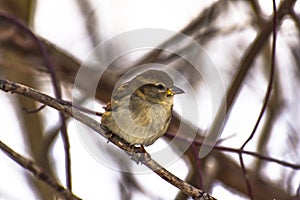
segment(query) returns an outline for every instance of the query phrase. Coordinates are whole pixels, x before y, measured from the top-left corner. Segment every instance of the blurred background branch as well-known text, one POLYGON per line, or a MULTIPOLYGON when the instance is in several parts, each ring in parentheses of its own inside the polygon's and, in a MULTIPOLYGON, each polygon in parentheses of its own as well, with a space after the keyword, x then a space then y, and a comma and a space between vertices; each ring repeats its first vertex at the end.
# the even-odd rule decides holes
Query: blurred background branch
MULTIPOLYGON (((245 141, 258 115, 257 111, 251 119, 249 107, 256 111, 255 105, 261 106, 268 78, 271 54, 272 11, 268 11, 271 4, 264 5, 261 1, 234 1, 218 0, 201 7, 197 14, 189 18, 189 22, 177 29, 192 38, 202 45, 215 63, 224 81, 227 92, 223 102, 227 110, 227 122, 221 136, 225 138, 234 134, 232 138, 226 139, 217 145, 222 145, 237 148, 245 141), (242 125, 244 129, 237 128, 242 125), (238 19, 243 23, 238 23, 238 19)), ((278 2, 278 34, 276 60, 278 71, 274 77, 273 91, 265 114, 254 138, 248 148, 258 154, 278 158, 290 163, 299 164, 299 110, 300 56, 299 52, 300 38, 300 25, 299 2, 295 0, 285 0, 278 2)), ((20 82, 37 89, 53 93, 49 83, 49 71, 45 65, 44 59, 36 43, 25 33, 12 24, 0 21, 0 72, 2 77, 20 82)), ((48 173, 63 183, 65 178, 57 168, 58 163, 53 148, 58 142, 57 134, 61 123, 56 115, 49 126, 49 118, 52 118, 47 108, 33 114, 25 113, 22 108, 33 110, 39 107, 35 102, 19 97, 15 97, 11 100, 13 107, 12 111, 17 116, 23 142, 26 150, 32 159, 48 173)), ((195 146, 190 146, 181 158, 187 167, 186 181, 203 190, 215 192, 220 187, 241 198, 246 198, 247 191, 238 159, 237 154, 229 154, 224 151, 213 151, 204 159, 195 159, 195 146)), ((271 163, 264 159, 256 159, 245 157, 249 180, 253 190, 253 199, 287 199, 300 194, 296 191, 300 184, 298 170, 271 163)), ((108 101, 115 84, 121 76, 129 70, 146 63, 159 63, 168 64, 185 76, 195 88, 202 89, 206 87, 203 79, 195 73, 192 65, 177 55, 161 50, 152 50, 140 56, 125 56, 114 62, 101 78, 101 83, 96 92, 97 103, 102 105, 108 101)), ((106 25, 108 21, 112 28, 113 21, 110 16, 122 16, 119 12, 108 14, 108 7, 104 3, 96 5, 94 1, 78 1, 76 3, 86 37, 81 39, 87 43, 91 50, 96 45, 116 33, 110 33, 106 25)), ((83 60, 72 52, 70 47, 63 46, 40 37, 47 48, 60 82, 62 82, 64 99, 72 99, 71 90, 83 60)), ((20 20, 35 32, 34 21, 39 17, 36 13, 38 1, 4 1, 0 2, 0 12, 20 20)), ((143 182, 134 174, 120 172, 116 185, 121 193, 132 199, 138 194, 143 194, 147 197, 161 199, 150 189, 144 188, 143 182)), ((168 141, 170 134, 174 136, 180 124, 187 134, 198 127, 197 140, 201 141, 208 128, 182 121, 180 115, 174 115, 168 134, 164 139, 168 141)), ((54 194, 51 188, 28 176, 27 182, 35 196, 41 199, 54 199, 54 194)), ((189 44, 179 40, 178 34, 161 42, 158 48, 162 49, 167 46, 175 46, 178 50, 194 56, 189 44)), ((108 55, 127 44, 113 44, 106 54, 108 55)), ((172 196, 177 199, 189 198, 180 192, 172 196)), ((117 164, 127 166, 126 161, 114 159, 117 164)), ((119 153, 112 150, 105 150, 114 157, 119 153)), ((175 148, 180 148, 182 142, 178 141, 175 148)), ((63 36, 62 30, 56 30, 63 36)))

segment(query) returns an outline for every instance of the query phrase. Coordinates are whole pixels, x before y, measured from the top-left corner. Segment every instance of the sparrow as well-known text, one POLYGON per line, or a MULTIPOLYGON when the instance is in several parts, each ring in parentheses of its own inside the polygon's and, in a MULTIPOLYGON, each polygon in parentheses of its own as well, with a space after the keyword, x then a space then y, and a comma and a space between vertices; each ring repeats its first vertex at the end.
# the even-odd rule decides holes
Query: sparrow
POLYGON ((175 86, 172 79, 166 72, 159 70, 148 70, 138 75, 129 81, 121 85, 114 90, 110 101, 107 105, 101 119, 101 124, 103 125, 113 133, 132 145, 140 145, 148 146, 154 143, 159 138, 164 135, 168 128, 171 121, 174 95, 184 93, 183 90, 175 86))

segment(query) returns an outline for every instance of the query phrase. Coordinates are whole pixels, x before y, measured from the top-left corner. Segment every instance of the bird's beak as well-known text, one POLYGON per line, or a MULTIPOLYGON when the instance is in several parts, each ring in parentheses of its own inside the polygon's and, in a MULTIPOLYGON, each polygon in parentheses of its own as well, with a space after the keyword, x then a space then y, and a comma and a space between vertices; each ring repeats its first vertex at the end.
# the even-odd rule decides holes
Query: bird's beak
POLYGON ((181 89, 175 86, 171 87, 173 88, 167 89, 167 94, 170 95, 178 94, 185 93, 184 90, 181 89))

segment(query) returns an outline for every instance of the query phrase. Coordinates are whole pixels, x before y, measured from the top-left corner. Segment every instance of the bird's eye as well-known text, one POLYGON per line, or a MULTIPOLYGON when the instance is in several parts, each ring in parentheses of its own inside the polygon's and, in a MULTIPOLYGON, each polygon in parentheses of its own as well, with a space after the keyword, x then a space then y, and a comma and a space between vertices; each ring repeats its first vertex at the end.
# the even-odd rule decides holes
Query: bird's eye
POLYGON ((166 88, 161 84, 159 84, 155 86, 157 87, 157 88, 161 90, 166 88))

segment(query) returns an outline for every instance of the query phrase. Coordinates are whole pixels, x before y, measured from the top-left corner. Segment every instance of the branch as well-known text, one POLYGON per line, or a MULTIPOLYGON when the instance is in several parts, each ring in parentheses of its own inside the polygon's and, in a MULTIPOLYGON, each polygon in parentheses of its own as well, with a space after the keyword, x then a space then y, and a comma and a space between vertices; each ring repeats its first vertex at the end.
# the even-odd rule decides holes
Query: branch
MULTIPOLYGON (((245 79, 248 74, 249 70, 253 67, 253 63, 257 57, 257 56, 268 40, 273 30, 273 19, 270 19, 264 26, 257 35, 255 39, 244 54, 244 56, 242 57, 236 72, 227 90, 226 94, 223 98, 222 103, 219 109, 226 109, 226 113, 225 124, 228 119, 230 115, 230 112, 242 86, 245 79)), ((288 12, 288 11, 292 10, 296 0, 286 0, 281 3, 279 8, 277 12, 277 23, 281 23, 284 18, 288 12)), ((223 112, 218 112, 216 117, 214 119, 213 125, 216 124, 216 126, 211 128, 217 132, 221 132, 223 128, 222 123, 217 123, 223 121, 223 112)))
MULTIPOLYGON (((248 143, 252 140, 257 129, 265 112, 270 98, 272 89, 274 76, 275 66, 275 57, 276 49, 277 29, 277 13, 276 2, 277 1, 273 0, 273 31, 272 50, 271 63, 270 72, 270 76, 267 89, 262 107, 260 113, 253 129, 250 135, 240 148, 242 151, 248 143)), ((242 153, 239 153, 239 157, 241 166, 246 184, 248 192, 250 198, 253 199, 253 195, 252 188, 250 184, 250 182, 247 176, 247 171, 245 167, 244 162, 242 155, 242 153)))
POLYGON ((67 189, 66 189, 58 183, 57 182, 54 178, 45 172, 37 165, 32 161, 23 157, 23 156, 19 154, 13 150, 1 141, 0 142, 0 148, 5 154, 11 158, 21 166, 29 171, 38 179, 44 182, 55 190, 56 192, 64 197, 68 200, 77 200, 81 199, 79 198, 74 195, 67 189))
MULTIPOLYGON (((300 170, 300 164, 292 163, 282 160, 266 155, 261 154, 256 152, 246 150, 238 148, 234 148, 216 145, 214 143, 208 144, 210 143, 205 143, 201 140, 200 139, 196 139, 192 141, 192 144, 200 147, 203 146, 204 146, 212 148, 217 151, 224 152, 234 153, 239 154, 243 154, 251 156, 258 159, 270 162, 276 163, 279 165, 290 168, 294 170, 300 170)), ((174 138, 182 142, 190 142, 186 138, 176 135, 176 138, 174 135, 167 132, 165 135, 169 138, 174 138)))
MULTIPOLYGON (((41 53, 44 60, 44 63, 49 72, 53 87, 56 98, 61 99, 61 90, 59 80, 57 77, 54 66, 53 60, 52 60, 48 51, 45 44, 24 24, 16 18, 2 13, 0 13, 0 21, 4 22, 8 22, 14 25, 25 33, 31 37, 38 47, 38 48, 41 53)), ((59 118, 62 123, 61 124, 61 131, 62 139, 64 147, 65 159, 66 186, 71 190, 72 190, 71 171, 71 167, 70 151, 69 146, 70 146, 67 132, 66 123, 64 118, 60 112, 59 114, 59 118)))
POLYGON ((0 89, 6 92, 16 93, 27 97, 49 106, 59 111, 63 114, 70 116, 86 125, 95 131, 126 152, 134 161, 143 163, 150 169, 162 178, 181 190, 186 194, 194 199, 201 200, 214 200, 214 198, 207 193, 199 189, 180 179, 165 169, 152 159, 150 155, 144 150, 134 146, 130 145, 117 136, 106 130, 107 129, 96 121, 81 113, 80 111, 61 100, 58 100, 29 87, 16 83, 4 79, 0 79, 0 89))

